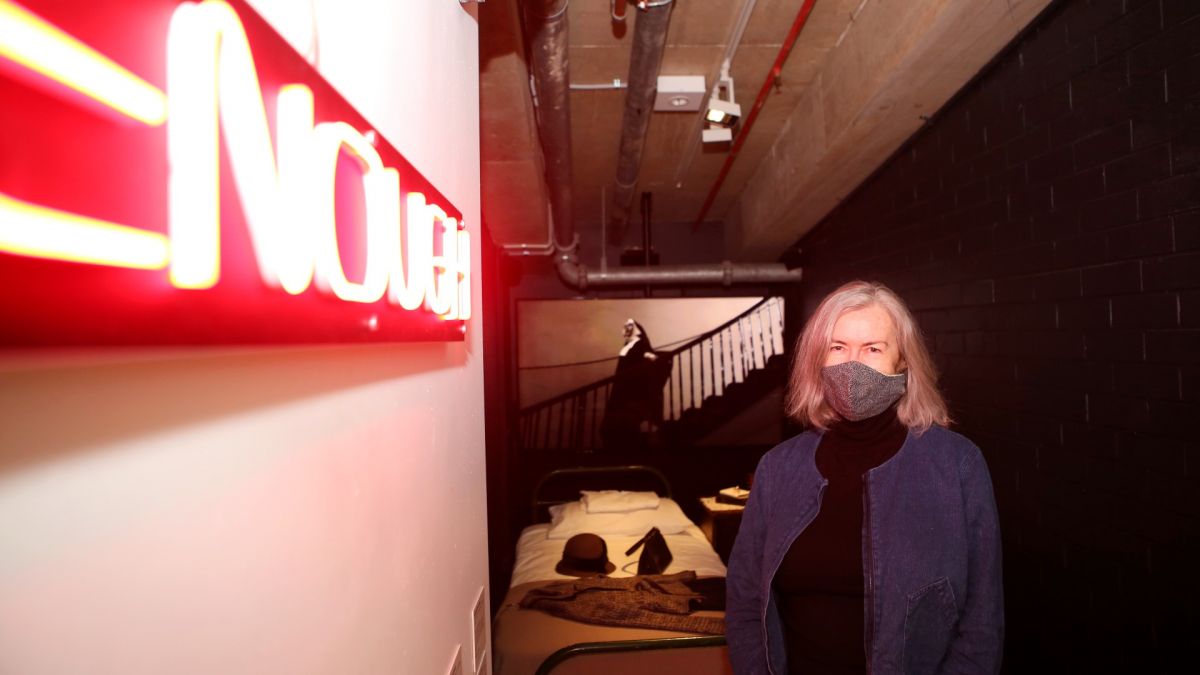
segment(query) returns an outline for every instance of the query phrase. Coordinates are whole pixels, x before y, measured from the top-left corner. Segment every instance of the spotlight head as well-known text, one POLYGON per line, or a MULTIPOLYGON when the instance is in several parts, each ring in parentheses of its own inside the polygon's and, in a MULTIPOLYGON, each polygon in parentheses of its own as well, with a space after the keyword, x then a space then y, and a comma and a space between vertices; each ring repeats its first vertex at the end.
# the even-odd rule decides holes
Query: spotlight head
POLYGON ((706 121, 711 124, 715 124, 727 128, 732 128, 741 116, 741 110, 740 105, 714 97, 709 100, 705 116, 706 121))

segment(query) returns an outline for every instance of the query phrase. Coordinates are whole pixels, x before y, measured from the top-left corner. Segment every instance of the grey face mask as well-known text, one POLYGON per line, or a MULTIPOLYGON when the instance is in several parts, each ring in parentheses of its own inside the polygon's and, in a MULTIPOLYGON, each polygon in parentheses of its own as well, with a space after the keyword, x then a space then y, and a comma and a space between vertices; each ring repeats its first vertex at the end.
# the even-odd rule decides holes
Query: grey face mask
POLYGON ((821 372, 826 402, 845 420, 856 421, 875 416, 885 411, 906 392, 907 374, 886 375, 858 361, 848 361, 836 365, 824 367, 821 372))

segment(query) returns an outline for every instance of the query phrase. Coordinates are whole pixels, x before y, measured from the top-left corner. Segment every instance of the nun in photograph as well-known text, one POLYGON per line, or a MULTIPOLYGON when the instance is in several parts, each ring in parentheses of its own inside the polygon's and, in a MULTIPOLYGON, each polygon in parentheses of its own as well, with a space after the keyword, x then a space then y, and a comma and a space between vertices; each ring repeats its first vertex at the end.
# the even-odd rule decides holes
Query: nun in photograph
POLYGON ((655 430, 662 419, 662 389, 670 370, 670 360, 656 354, 645 330, 636 320, 630 318, 624 323, 623 334, 624 344, 619 354, 614 381, 607 403, 601 430, 604 447, 611 449, 623 449, 645 446, 644 424, 647 432, 655 430))

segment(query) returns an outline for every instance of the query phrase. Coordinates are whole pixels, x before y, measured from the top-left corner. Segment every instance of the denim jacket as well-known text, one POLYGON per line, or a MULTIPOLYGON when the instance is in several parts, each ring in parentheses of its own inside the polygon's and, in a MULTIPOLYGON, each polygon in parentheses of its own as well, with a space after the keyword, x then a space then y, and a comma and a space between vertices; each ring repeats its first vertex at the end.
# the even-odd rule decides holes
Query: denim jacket
MULTIPOLYGON (((994 673, 999 671, 1003 638, 1003 608, 1000 536, 990 476, 980 450, 966 438, 936 425, 918 437, 910 431, 900 450, 889 460, 868 472, 864 479, 863 549, 865 646, 868 673, 994 673)), ((771 583, 790 545, 817 515, 827 480, 818 473, 814 457, 821 435, 810 431, 784 442, 766 454, 760 462, 728 566, 726 630, 732 664, 737 675, 787 674, 782 622, 771 583)))

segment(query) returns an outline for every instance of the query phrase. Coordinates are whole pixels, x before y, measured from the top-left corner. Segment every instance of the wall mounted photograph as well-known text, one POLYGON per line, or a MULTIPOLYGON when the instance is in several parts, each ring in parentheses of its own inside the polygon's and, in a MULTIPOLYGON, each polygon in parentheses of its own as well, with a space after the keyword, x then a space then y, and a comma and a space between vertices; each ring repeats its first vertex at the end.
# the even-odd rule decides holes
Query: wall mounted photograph
POLYGON ((676 448, 698 445, 770 445, 780 440, 779 421, 787 359, 783 336, 783 299, 776 297, 595 300, 539 300, 518 302, 518 338, 519 442, 524 449, 586 452, 676 448))

